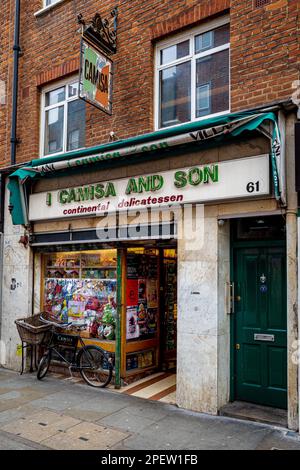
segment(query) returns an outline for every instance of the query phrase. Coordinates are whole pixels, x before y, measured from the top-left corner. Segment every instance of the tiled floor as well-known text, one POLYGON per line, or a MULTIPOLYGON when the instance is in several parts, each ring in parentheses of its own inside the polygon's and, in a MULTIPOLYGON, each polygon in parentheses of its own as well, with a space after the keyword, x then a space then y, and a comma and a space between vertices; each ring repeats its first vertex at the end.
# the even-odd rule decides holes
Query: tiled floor
MULTIPOLYGON (((150 400, 160 401, 165 403, 174 404, 176 403, 176 374, 172 373, 159 372, 124 386, 120 390, 115 389, 113 384, 110 384, 107 388, 116 392, 150 400)), ((68 382, 78 383, 79 382, 84 383, 82 378, 78 377, 66 377, 65 375, 52 373, 51 376, 68 382)))
POLYGON ((157 373, 126 386, 121 388, 120 393, 128 394, 133 396, 147 399, 152 400, 161 401, 167 403, 175 404, 176 388, 176 374, 170 373, 157 373))

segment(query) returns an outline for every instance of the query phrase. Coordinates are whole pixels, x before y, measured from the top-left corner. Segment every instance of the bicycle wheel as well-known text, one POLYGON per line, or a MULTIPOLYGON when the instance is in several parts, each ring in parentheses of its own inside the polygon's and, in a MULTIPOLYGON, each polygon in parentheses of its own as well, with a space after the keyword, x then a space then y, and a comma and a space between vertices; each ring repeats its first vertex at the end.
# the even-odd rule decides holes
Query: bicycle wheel
POLYGON ((49 350, 43 355, 38 366, 37 375, 37 379, 39 380, 43 379, 46 375, 48 371, 51 359, 51 351, 49 350))
POLYGON ((78 365, 81 375, 87 384, 94 387, 103 388, 107 386, 110 382, 112 377, 112 372, 113 368, 111 362, 108 357, 106 353, 100 348, 96 346, 89 345, 84 347, 79 351, 78 356, 78 365))

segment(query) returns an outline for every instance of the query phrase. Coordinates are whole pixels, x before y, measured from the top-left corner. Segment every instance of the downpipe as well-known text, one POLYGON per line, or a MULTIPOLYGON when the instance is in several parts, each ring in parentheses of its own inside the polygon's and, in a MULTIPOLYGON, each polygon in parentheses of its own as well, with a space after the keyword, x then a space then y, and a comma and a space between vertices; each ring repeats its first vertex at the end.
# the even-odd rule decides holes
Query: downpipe
POLYGON ((16 147, 18 143, 17 134, 17 118, 18 96, 19 69, 19 59, 21 51, 19 42, 20 36, 20 0, 15 0, 15 17, 14 34, 13 57, 13 72, 12 107, 12 113, 11 136, 10 142, 11 144, 11 165, 16 165, 16 147))

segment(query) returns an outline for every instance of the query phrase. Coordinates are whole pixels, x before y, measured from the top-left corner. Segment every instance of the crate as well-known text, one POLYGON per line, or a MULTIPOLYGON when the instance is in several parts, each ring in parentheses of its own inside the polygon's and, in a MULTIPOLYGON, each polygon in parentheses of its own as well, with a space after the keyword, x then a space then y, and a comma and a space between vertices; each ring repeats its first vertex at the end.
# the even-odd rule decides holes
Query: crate
POLYGON ((46 341, 48 337, 48 333, 51 328, 51 325, 43 323, 40 319, 41 312, 37 314, 30 317, 19 319, 15 321, 20 337, 22 341, 28 344, 32 344, 36 345, 41 344, 46 341))

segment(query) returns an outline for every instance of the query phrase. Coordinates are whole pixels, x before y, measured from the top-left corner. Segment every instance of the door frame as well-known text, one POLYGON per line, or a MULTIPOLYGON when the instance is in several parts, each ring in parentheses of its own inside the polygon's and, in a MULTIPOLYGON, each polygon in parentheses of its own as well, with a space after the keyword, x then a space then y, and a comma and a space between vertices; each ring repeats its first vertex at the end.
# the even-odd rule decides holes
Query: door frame
MULTIPOLYGON (((283 247, 285 251, 285 263, 286 261, 286 240, 278 240, 240 241, 234 241, 231 233, 230 242, 230 279, 233 283, 234 275, 234 258, 235 250, 241 248, 283 247)), ((235 401, 235 352, 236 335, 235 326, 235 317, 233 313, 230 316, 230 386, 229 401, 231 402, 235 401)), ((287 278, 286 280, 286 286, 287 284, 287 278)))

